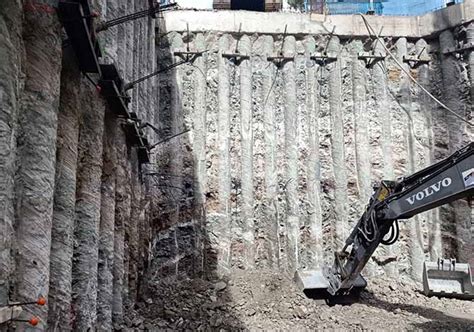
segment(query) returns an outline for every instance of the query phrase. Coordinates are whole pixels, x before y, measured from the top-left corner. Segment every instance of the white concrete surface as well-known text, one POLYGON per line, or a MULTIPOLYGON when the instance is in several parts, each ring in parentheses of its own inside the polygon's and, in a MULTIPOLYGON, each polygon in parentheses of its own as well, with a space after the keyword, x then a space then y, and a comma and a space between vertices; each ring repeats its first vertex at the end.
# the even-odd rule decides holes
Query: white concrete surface
MULTIPOLYGON (((242 23, 242 33, 282 34, 287 25, 287 34, 328 34, 333 31, 340 36, 364 36, 368 34, 364 23, 361 17, 357 15, 331 15, 288 13, 267 13, 244 11, 204 11, 197 13, 193 11, 173 11, 165 13, 166 31, 185 31, 187 22, 192 31, 205 31, 238 32, 242 23)), ((366 16, 369 22, 378 32, 382 30, 381 36, 418 37, 429 36, 462 23, 471 22, 474 18, 474 0, 466 0, 465 3, 453 6, 421 16, 366 16)))
POLYGON ((213 0, 177 0, 178 5, 182 8, 191 9, 212 9, 213 7, 213 0))

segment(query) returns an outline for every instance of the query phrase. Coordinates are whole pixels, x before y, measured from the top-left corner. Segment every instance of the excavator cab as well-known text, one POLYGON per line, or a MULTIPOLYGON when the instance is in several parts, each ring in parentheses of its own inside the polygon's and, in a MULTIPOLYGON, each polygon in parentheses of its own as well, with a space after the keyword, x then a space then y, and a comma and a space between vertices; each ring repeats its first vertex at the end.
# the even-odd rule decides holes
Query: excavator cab
POLYGON ((425 262, 423 272, 423 290, 425 295, 430 296, 447 297, 471 300, 474 299, 474 287, 472 279, 471 269, 469 264, 457 263, 455 259, 438 259, 438 262, 425 262))

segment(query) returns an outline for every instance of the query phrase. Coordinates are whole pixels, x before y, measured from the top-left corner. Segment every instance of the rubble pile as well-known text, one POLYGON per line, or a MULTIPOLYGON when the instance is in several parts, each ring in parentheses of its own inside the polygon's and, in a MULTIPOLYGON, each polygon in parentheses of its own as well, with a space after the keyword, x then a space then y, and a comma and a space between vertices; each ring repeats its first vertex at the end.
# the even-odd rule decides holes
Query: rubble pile
POLYGON ((375 330, 393 328, 400 330, 453 330, 474 331, 474 302, 449 299, 428 298, 421 293, 421 287, 409 280, 395 280, 384 277, 371 279, 359 302, 351 305, 336 305, 331 307, 322 302, 306 298, 288 276, 269 271, 248 272, 236 271, 232 280, 207 281, 200 279, 173 281, 163 281, 149 285, 150 289, 144 301, 138 304, 137 308, 127 320, 127 324, 130 330, 142 331, 162 329, 203 331, 214 330, 219 331, 242 330, 309 330, 322 329, 375 330))

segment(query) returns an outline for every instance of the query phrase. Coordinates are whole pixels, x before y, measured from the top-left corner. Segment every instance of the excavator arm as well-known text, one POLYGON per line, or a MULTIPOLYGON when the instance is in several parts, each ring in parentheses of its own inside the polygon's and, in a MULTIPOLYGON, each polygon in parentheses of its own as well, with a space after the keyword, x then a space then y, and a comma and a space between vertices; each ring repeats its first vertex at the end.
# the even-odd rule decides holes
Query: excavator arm
POLYGON ((360 274, 372 255, 380 244, 391 245, 397 241, 399 233, 398 220, 407 219, 421 213, 461 198, 474 196, 474 142, 442 161, 397 182, 383 181, 376 187, 368 205, 362 216, 346 241, 344 248, 339 252, 335 254, 334 264, 319 271, 305 271, 297 273, 297 279, 304 289, 324 288, 331 296, 347 294, 355 288, 363 288, 367 285, 360 274))

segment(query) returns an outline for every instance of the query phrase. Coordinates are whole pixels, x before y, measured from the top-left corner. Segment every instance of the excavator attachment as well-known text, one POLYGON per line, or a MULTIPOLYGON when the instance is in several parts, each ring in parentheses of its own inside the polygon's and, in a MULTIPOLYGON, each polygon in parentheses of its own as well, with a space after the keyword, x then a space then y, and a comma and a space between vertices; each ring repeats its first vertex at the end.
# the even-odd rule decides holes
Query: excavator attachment
POLYGON ((358 300, 361 292, 367 285, 366 281, 360 274, 353 284, 354 286, 349 289, 341 289, 337 294, 333 295, 328 291, 330 284, 327 273, 324 272, 324 268, 319 270, 309 270, 297 271, 294 278, 297 285, 303 292, 308 297, 313 299, 322 300, 329 304, 347 304, 352 303, 358 300))
POLYGON ((424 262, 423 279, 423 286, 425 295, 430 296, 446 297, 464 299, 470 300, 474 299, 474 287, 472 278, 470 265, 458 263, 453 259, 438 259, 437 262, 424 262))

